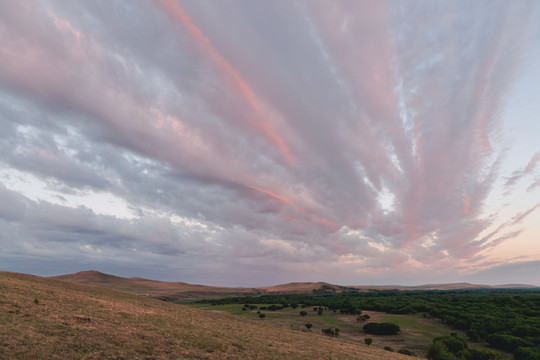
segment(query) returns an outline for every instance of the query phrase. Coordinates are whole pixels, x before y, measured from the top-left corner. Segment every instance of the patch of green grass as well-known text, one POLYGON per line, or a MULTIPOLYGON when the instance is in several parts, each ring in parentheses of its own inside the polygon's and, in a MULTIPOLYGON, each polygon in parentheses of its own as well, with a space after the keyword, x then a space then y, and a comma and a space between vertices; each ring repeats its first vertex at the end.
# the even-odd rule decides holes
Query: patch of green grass
POLYGON ((397 325, 402 329, 410 330, 405 335, 406 340, 425 341, 430 342, 436 337, 448 334, 453 331, 443 324, 438 325, 436 321, 424 318, 422 315, 404 315, 384 314, 379 322, 389 322, 397 325))

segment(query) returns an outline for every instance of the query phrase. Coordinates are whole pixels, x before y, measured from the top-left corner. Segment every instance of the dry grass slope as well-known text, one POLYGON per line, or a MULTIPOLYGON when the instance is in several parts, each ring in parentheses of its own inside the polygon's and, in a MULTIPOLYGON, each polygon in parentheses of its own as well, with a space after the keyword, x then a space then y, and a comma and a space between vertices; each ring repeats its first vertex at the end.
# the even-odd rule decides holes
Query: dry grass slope
POLYGON ((406 356, 322 336, 271 326, 263 321, 246 321, 223 313, 203 311, 161 301, 106 289, 68 283, 61 281, 14 273, 0 272, 0 359, 212 359, 411 359, 406 356))

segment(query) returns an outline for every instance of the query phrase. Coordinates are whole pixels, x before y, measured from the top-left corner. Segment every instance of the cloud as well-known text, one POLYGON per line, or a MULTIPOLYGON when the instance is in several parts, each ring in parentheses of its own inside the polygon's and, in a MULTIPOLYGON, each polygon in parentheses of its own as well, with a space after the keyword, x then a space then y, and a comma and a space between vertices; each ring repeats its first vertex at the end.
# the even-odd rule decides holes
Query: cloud
MULTIPOLYGON (((484 214, 499 181, 505 150, 499 147, 506 98, 519 73, 521 57, 532 43, 530 20, 536 4, 434 2, 420 6, 387 2, 244 2, 234 5, 162 0, 158 2, 38 2, 32 7, 17 2, 0 3, 0 137, 1 225, 7 235, 0 238, 15 256, 41 256, 52 264, 59 261, 49 249, 62 248, 66 257, 123 264, 124 268, 163 266, 176 270, 160 274, 184 274, 193 278, 227 283, 227 274, 249 281, 273 282, 273 276, 285 279, 293 272, 296 280, 325 276, 354 280, 358 273, 385 280, 394 271, 413 275, 429 269, 443 276, 443 268, 475 262, 485 249, 521 235, 523 220, 537 209, 522 205, 513 215, 484 214), (107 209, 91 199, 112 197, 107 209), (122 203, 123 209, 114 216, 113 198, 122 203)), ((515 171, 503 187, 514 192, 521 178, 533 175, 540 155, 536 153, 523 169, 515 171)))
MULTIPOLYGON (((540 151, 535 153, 528 163, 525 167, 519 170, 515 170, 510 177, 506 180, 505 186, 507 189, 513 186, 524 177, 529 176, 527 175, 533 174, 537 164, 540 160, 540 151)), ((537 185, 533 184, 527 189, 532 189, 537 185)))

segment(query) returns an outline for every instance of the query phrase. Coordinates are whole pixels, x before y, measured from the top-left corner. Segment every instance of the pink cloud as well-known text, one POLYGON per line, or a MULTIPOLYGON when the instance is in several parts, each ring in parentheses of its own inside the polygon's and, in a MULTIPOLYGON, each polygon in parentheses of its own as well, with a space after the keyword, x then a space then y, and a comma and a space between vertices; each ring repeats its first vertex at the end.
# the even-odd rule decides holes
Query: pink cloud
POLYGON ((274 144, 279 150, 283 156, 291 166, 295 166, 295 161, 283 137, 275 130, 270 121, 270 117, 261 106, 250 86, 242 77, 236 69, 220 54, 214 49, 210 41, 196 25, 194 25, 190 18, 175 0, 159 0, 159 3, 170 16, 179 21, 200 46, 209 54, 214 63, 222 69, 234 80, 233 82, 240 91, 242 95, 256 112, 259 119, 251 116, 247 117, 250 126, 258 130, 274 144))

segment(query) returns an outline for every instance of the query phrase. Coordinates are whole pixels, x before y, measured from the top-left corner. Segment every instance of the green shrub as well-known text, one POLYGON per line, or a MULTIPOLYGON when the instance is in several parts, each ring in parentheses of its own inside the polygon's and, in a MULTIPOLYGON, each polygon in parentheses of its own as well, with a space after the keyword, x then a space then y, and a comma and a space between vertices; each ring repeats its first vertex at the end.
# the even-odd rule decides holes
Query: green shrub
POLYGON ((327 329, 322 329, 323 334, 334 337, 338 337, 339 335, 340 329, 338 328, 333 329, 331 328, 325 328, 327 329))
POLYGON ((504 359, 500 354, 493 351, 488 350, 468 349, 464 351, 464 359, 467 360, 504 360, 504 359))
POLYGON ((442 342, 438 341, 434 342, 429 346, 427 354, 427 359, 432 360, 459 360, 456 356, 449 352, 445 345, 442 342))
POLYGON ((365 338, 364 341, 366 345, 371 345, 373 341, 373 339, 371 338, 365 338))
POLYGON ((402 348, 397 351, 398 353, 410 356, 416 357, 416 354, 413 352, 407 349, 403 348, 402 348))
POLYGON ((530 347, 518 347, 514 353, 514 359, 517 360, 540 360, 540 350, 537 346, 536 348, 530 347))
POLYGON ((510 335, 502 334, 493 334, 486 337, 486 342, 492 347, 500 349, 506 351, 510 352, 514 352, 518 347, 526 347, 531 345, 526 341, 518 337, 510 335))
POLYGON ((390 335, 397 334, 400 330, 399 326, 395 324, 391 323, 369 323, 365 325, 364 324, 363 329, 366 333, 378 335, 390 335))
POLYGON ((435 338, 432 343, 428 349, 428 359, 433 360, 452 360, 463 359, 464 354, 468 347, 466 339, 463 338, 457 335, 457 333, 453 333, 449 336, 444 336, 435 338))

